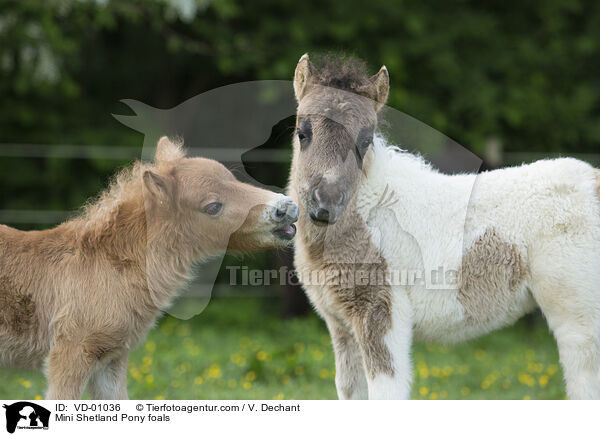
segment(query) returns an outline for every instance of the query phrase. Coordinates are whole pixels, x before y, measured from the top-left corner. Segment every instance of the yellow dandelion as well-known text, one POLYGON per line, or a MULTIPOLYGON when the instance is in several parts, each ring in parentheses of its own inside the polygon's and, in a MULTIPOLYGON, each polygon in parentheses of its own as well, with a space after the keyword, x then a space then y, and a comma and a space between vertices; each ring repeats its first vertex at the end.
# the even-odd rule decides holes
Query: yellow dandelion
POLYGON ((195 377, 194 382, 195 385, 201 385, 204 381, 203 377, 199 376, 197 377, 195 377))
POLYGON ((438 399, 438 394, 436 392, 432 392, 429 397, 431 400, 435 400, 438 399))
POLYGON ((527 385, 531 387, 531 386, 535 385, 536 381, 532 376, 524 372, 520 372, 518 375, 518 379, 521 384, 527 385))
POLYGON ((256 379, 256 373, 253 371, 248 371, 245 376, 246 380, 253 381, 256 379))
POLYGON ((323 379, 327 379, 330 375, 330 372, 326 369, 324 368, 319 371, 319 377, 323 379))
POLYGON ((156 348, 156 346, 155 342, 152 341, 148 341, 145 345, 145 350, 150 353, 151 353, 155 352, 156 348))
POLYGON ((425 396, 427 395, 429 391, 428 388, 423 386, 419 389, 419 393, 421 396, 425 396))
POLYGON ((313 351, 312 356, 314 360, 319 361, 323 359, 324 358, 324 354, 321 350, 317 349, 313 351))
POLYGON ((485 390, 489 388, 491 384, 488 380, 484 380, 481 384, 481 388, 485 390))
POLYGON ((539 363, 529 362, 527 366, 527 371, 531 373, 540 373, 542 372, 544 368, 543 364, 539 363))
POLYGON ((549 379, 549 376, 547 375, 542 375, 539 379, 538 381, 540 386, 542 387, 546 387, 548 383, 549 379))
POLYGON ((159 396, 155 396, 154 400, 155 399, 156 400, 165 400, 165 397, 160 395, 159 396))
POLYGON ((130 373, 132 376, 136 381, 140 381, 143 377, 142 373, 134 366, 135 367, 130 368, 130 373))
POLYGON ((207 372, 207 378, 212 378, 217 379, 215 378, 220 378, 222 374, 221 370, 219 366, 215 364, 212 364, 209 368, 207 372))
POLYGON ((27 388, 27 389, 31 387, 31 382, 27 380, 21 378, 20 380, 19 378, 19 382, 23 387, 27 388))
POLYGON ((142 364, 148 366, 152 364, 153 360, 150 356, 144 356, 142 359, 142 364))
POLYGON ((450 366, 444 366, 441 371, 442 371, 442 375, 445 377, 449 377, 453 372, 454 371, 452 367, 450 366))
POLYGON ((152 384, 154 381, 154 376, 150 374, 149 374, 145 376, 145 380, 147 383, 152 384))
POLYGON ((267 353, 261 350, 256 355, 257 360, 262 361, 266 360, 267 358, 267 353))
POLYGON ((549 375, 547 376, 551 376, 555 374, 558 370, 558 366, 556 365, 551 365, 547 368, 546 373, 549 375))
POLYGON ((284 394, 282 393, 278 393, 277 395, 272 398, 275 400, 283 400, 284 398, 284 394))
POLYGON ((42 400, 42 397, 40 395, 36 395, 34 398, 34 400, 42 400))
POLYGON ((523 398, 523 400, 531 400, 531 397, 529 395, 525 395, 523 398))
POLYGON ((417 365, 417 370, 418 374, 421 379, 427 379, 429 376, 429 370, 427 366, 424 362, 419 362, 417 365))
POLYGON ((441 373, 440 367, 434 366, 432 367, 431 368, 431 373, 433 377, 440 377, 441 373))

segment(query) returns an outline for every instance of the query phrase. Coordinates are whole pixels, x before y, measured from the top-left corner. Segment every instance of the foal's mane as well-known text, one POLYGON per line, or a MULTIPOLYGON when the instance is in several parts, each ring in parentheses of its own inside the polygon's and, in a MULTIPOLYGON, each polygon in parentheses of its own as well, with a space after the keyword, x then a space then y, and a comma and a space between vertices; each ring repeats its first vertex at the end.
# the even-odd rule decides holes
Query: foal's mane
POLYGON ((311 59, 316 69, 315 79, 317 84, 340 89, 356 93, 360 93, 360 88, 369 84, 369 76, 365 62, 351 55, 332 53, 322 55, 318 55, 311 59))
POLYGON ((80 214, 74 219, 84 221, 108 224, 118 211, 120 206, 127 202, 131 202, 137 205, 143 205, 142 190, 142 172, 147 166, 140 161, 136 161, 122 169, 112 177, 109 186, 99 194, 91 199, 85 204, 80 214))

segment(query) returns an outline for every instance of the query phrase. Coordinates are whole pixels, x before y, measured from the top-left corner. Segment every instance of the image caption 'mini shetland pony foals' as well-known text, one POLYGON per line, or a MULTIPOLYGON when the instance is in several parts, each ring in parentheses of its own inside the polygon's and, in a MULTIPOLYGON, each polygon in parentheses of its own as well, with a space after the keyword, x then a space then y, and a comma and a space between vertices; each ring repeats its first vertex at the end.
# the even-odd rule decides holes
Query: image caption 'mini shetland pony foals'
POLYGON ((48 380, 47 399, 79 399, 87 385, 92 399, 127 399, 127 361, 130 350, 142 341, 159 316, 191 278, 193 264, 207 260, 227 249, 246 251, 284 246, 294 237, 298 208, 289 197, 239 182, 226 167, 215 161, 201 158, 186 158, 182 146, 164 137, 158 142, 153 163, 138 162, 119 173, 107 191, 84 209, 83 213, 53 229, 27 232, 0 225, 0 365, 12 367, 45 368, 48 380))
POLYGON ((585 162, 569 158, 538 161, 532 164, 474 174, 446 175, 436 170, 420 157, 391 146, 377 131, 378 113, 389 95, 389 76, 385 67, 369 78, 363 63, 355 59, 331 56, 314 63, 304 54, 295 70, 294 89, 298 103, 289 193, 301 208, 295 245, 295 263, 308 296, 329 327, 336 360, 336 387, 340 399, 404 399, 410 396, 412 372, 410 353, 413 340, 452 343, 477 337, 510 324, 539 306, 557 342, 569 399, 600 399, 600 172, 585 162), (389 279, 393 272, 413 270, 435 271, 442 267, 456 272, 456 281, 441 289, 432 289, 425 283, 396 283, 389 279), (341 278, 357 273, 384 280, 363 280, 350 285, 341 278), (317 272, 327 279, 321 284, 303 278, 303 274, 317 272))

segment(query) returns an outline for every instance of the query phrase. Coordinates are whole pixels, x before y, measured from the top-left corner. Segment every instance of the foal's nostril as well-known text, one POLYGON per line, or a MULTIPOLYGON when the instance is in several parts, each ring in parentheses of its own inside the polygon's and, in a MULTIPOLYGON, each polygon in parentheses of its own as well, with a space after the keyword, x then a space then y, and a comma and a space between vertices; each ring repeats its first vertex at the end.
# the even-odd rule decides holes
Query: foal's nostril
POLYGON ((319 208, 316 212, 316 214, 315 215, 318 220, 323 221, 329 221, 329 212, 328 210, 323 208, 319 208))
POLYGON ((274 208, 272 214, 273 219, 278 222, 282 221, 285 217, 287 212, 287 203, 282 201, 282 202, 277 203, 277 204, 274 208))
POLYGON ((289 198, 284 199, 279 201, 273 209, 272 213, 272 217, 274 221, 279 222, 285 221, 291 223, 296 222, 299 214, 299 209, 295 202, 289 198))
POLYGON ((283 218, 286 214, 287 208, 280 206, 276 209, 276 211, 275 213, 278 218, 283 218))

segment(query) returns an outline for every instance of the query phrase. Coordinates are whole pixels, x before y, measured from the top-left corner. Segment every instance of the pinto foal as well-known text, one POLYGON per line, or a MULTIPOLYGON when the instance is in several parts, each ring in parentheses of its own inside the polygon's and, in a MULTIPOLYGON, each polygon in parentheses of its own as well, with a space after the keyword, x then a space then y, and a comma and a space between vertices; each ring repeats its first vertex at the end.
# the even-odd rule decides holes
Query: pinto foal
POLYGON ((600 171, 586 163, 570 158, 539 161, 531 164, 477 174, 445 175, 435 170, 421 158, 388 145, 377 133, 378 112, 385 103, 389 89, 389 76, 385 67, 369 78, 362 62, 332 57, 314 65, 305 54, 298 63, 293 84, 298 104, 289 192, 301 209, 295 246, 295 263, 307 294, 329 328, 336 359, 336 383, 340 399, 409 398, 413 373, 410 355, 413 340, 448 343, 470 339, 511 324, 539 306, 557 342, 569 399, 600 398, 600 171), (424 281, 406 282, 397 280, 399 273, 417 271, 424 277, 441 269, 452 273, 443 287, 434 288, 424 281))
POLYGON ((126 369, 129 351, 142 341, 161 313, 190 278, 191 267, 229 248, 246 251, 285 245, 294 235, 298 209, 290 198, 240 182, 221 163, 201 158, 186 158, 181 147, 165 137, 158 142, 154 164, 137 162, 120 173, 96 202, 89 204, 81 215, 50 230, 26 232, 0 225, 0 366, 46 368, 49 387, 46 399, 79 399, 87 385, 93 399, 127 399, 126 369))

